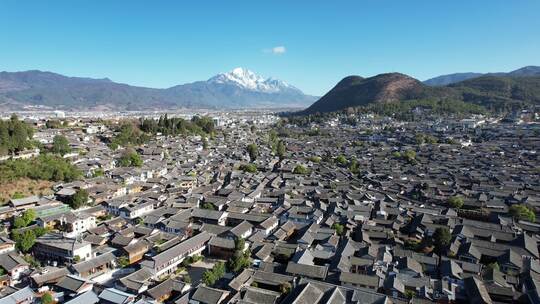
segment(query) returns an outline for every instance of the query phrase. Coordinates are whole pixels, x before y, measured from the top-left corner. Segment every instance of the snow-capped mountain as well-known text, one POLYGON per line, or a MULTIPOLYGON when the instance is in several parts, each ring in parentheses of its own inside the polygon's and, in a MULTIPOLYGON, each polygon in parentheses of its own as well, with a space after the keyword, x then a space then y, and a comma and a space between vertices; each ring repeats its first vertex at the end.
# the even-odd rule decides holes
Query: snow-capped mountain
POLYGON ((52 109, 73 110, 93 109, 100 110, 141 110, 172 109, 180 107, 194 108, 262 108, 304 107, 313 103, 317 97, 306 95, 296 88, 280 80, 269 78, 264 78, 246 69, 238 68, 229 72, 216 75, 208 80, 179 85, 165 89, 161 89, 138 87, 117 83, 107 79, 95 79, 75 77, 69 77, 49 72, 36 71, 14 72, 0 72, 0 109, 24 109, 28 106, 38 106, 52 109))
POLYGON ((211 83, 235 85, 243 89, 267 93, 277 93, 289 90, 294 90, 299 91, 298 89, 280 80, 271 78, 265 78, 256 74, 249 70, 244 68, 238 67, 227 73, 221 73, 209 79, 208 82, 211 83))
POLYGON ((204 105, 212 107, 245 108, 278 107, 303 107, 309 105, 315 101, 316 97, 304 94, 302 91, 280 80, 272 78, 264 78, 245 68, 236 68, 229 72, 219 74, 205 81, 200 81, 188 84, 177 86, 166 90, 172 94, 181 98, 183 104, 189 104, 204 105))

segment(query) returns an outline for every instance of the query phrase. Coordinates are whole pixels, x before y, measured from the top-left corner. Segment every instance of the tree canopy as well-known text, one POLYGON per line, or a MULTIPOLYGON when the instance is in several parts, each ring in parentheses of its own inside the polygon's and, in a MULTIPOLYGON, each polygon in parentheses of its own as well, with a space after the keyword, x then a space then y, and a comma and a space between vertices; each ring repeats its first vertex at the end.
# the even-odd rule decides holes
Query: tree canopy
POLYGON ((119 165, 123 167, 141 167, 143 163, 143 161, 141 157, 135 150, 131 149, 127 149, 118 160, 119 165))
POLYGON ((250 158, 252 162, 255 161, 258 156, 258 148, 256 144, 252 143, 247 146, 247 150, 250 158))
POLYGON ((515 204, 517 205, 513 205, 509 208, 509 212, 515 219, 522 220, 526 220, 531 222, 535 222, 536 216, 533 210, 526 205, 524 204, 515 204))
POLYGON ((58 154, 62 155, 62 156, 71 152, 71 148, 70 147, 69 142, 65 136, 61 135, 56 135, 53 139, 53 141, 52 152, 58 154))
POLYGON ((449 198, 448 199, 448 204, 453 208, 459 209, 463 207, 464 203, 463 198, 459 196, 453 196, 449 198))
POLYGON ((33 146, 32 139, 34 133, 34 129, 28 124, 23 121, 19 120, 16 115, 12 115, 9 120, 0 120, 0 155, 8 155, 6 154, 22 151, 33 146))
POLYGON ((34 209, 29 209, 25 211, 19 216, 15 216, 13 222, 15 230, 16 229, 26 227, 36 219, 36 213, 34 209))
POLYGON ((28 159, 16 159, 10 160, 0 163, 0 172, 3 172, 0 176, 0 182, 16 180, 20 178, 28 178, 36 180, 61 181, 70 182, 79 178, 82 174, 77 168, 68 161, 58 156, 48 154, 44 154, 37 157, 28 159))
POLYGON ((89 195, 86 189, 80 189, 75 192, 75 193, 69 200, 69 204, 71 208, 76 209, 78 209, 88 204, 89 195))
POLYGON ((244 164, 240 165, 239 169, 245 172, 252 173, 256 173, 257 171, 257 166, 253 164, 249 163, 250 164, 244 164))
POLYGON ((41 303, 44 304, 53 304, 55 302, 53 297, 50 292, 45 292, 41 297, 41 303))
POLYGON ((309 171, 305 166, 301 165, 297 165, 293 170, 294 175, 295 174, 299 174, 304 175, 309 173, 309 171))
POLYGON ((446 248, 450 245, 451 238, 451 234, 449 229, 446 227, 438 227, 434 232, 432 237, 436 252, 441 253, 445 252, 446 248))
POLYGON ((225 274, 225 264, 222 262, 217 262, 213 267, 213 268, 204 272, 202 278, 202 282, 208 286, 211 286, 215 284, 215 282, 222 278, 225 274))

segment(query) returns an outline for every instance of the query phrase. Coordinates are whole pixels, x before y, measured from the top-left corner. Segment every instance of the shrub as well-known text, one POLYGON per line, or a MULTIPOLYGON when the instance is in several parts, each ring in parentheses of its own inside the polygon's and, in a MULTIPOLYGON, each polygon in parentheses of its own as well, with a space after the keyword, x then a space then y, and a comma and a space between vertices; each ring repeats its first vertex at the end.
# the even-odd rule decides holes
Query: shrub
POLYGON ((87 205, 88 203, 89 196, 87 190, 83 189, 80 189, 76 191, 76 193, 69 199, 68 203, 72 209, 78 209, 82 207, 87 205))
POLYGON ((341 236, 342 234, 343 236, 344 230, 344 226, 342 224, 338 223, 334 223, 331 228, 335 230, 337 234, 341 236))
POLYGON ((448 204, 452 207, 458 209, 462 208, 464 204, 463 198, 458 196, 453 196, 448 199, 448 204))
POLYGON ((347 159, 344 157, 346 156, 340 155, 336 158, 336 162, 341 165, 346 165, 347 163, 347 159))
POLYGON ((299 174, 304 175, 309 173, 309 171, 305 166, 301 165, 297 165, 293 170, 294 175, 295 174, 299 174))
POLYGON ((120 166, 125 167, 141 167, 143 163, 143 161, 139 154, 134 150, 132 149, 127 149, 122 155, 119 159, 118 162, 120 166))
POLYGON ((256 165, 252 164, 243 164, 238 168, 243 171, 245 172, 254 173, 256 173, 258 171, 256 165))
POLYGON ((41 303, 44 304, 53 304, 55 302, 54 299, 54 298, 51 293, 47 292, 43 294, 41 298, 41 303))
POLYGON ((519 220, 526 220, 531 222, 535 222, 536 215, 535 214, 533 210, 526 205, 524 204, 519 204, 517 205, 512 205, 509 210, 510 215, 519 220))

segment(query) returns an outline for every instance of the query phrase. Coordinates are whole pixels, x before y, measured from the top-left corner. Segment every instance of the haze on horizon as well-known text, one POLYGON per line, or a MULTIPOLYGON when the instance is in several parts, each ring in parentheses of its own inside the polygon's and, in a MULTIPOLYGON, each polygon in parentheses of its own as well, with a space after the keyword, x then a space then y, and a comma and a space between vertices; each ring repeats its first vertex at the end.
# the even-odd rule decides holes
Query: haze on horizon
POLYGON ((133 85, 162 88, 209 78, 216 74, 241 66, 264 76, 284 80, 309 94, 322 95, 344 76, 353 74, 367 76, 396 71, 424 80, 438 75, 459 72, 490 72, 509 71, 528 65, 540 65, 540 19, 536 17, 540 7, 539 1, 454 1, 450 2, 416 1, 384 3, 380 1, 344 1, 337 5, 333 2, 291 1, 254 2, 250 1, 191 3, 163 1, 156 4, 143 1, 20 1, 9 0, 0 2, 0 35, 3 43, 0 49, 1 71, 45 70, 72 76, 106 78, 133 85))

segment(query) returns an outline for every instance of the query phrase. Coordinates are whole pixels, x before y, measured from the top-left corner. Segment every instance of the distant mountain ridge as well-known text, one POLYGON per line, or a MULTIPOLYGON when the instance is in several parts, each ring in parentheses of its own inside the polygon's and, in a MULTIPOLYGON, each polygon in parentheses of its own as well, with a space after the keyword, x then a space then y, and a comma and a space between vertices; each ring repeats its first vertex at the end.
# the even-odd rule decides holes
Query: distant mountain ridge
POLYGON ((490 108, 500 109, 511 108, 521 105, 540 105, 540 75, 536 76, 536 69, 532 67, 527 67, 500 76, 491 74, 465 80, 445 86, 430 86, 404 74, 396 73, 386 73, 367 78, 363 78, 359 76, 347 76, 339 82, 334 87, 311 106, 298 114, 310 114, 339 111, 351 107, 357 107, 377 103, 390 103, 411 100, 431 99, 444 100, 457 100, 480 105, 490 108))
POLYGON ((474 78, 482 76, 540 76, 540 66, 528 66, 506 73, 502 72, 498 73, 471 73, 473 72, 465 73, 456 73, 438 76, 424 81, 424 85, 425 84, 432 86, 444 86, 455 83, 474 78))
POLYGON ((69 77, 54 73, 34 70, 22 72, 0 72, 0 108, 7 109, 20 109, 30 106, 37 106, 68 110, 132 110, 184 108, 253 108, 276 107, 302 107, 310 104, 317 98, 305 94, 300 90, 280 80, 269 78, 264 78, 244 68, 237 68, 229 72, 219 74, 206 81, 201 81, 180 85, 165 89, 158 89, 133 86, 114 82, 107 78, 99 79, 76 77, 69 77))

